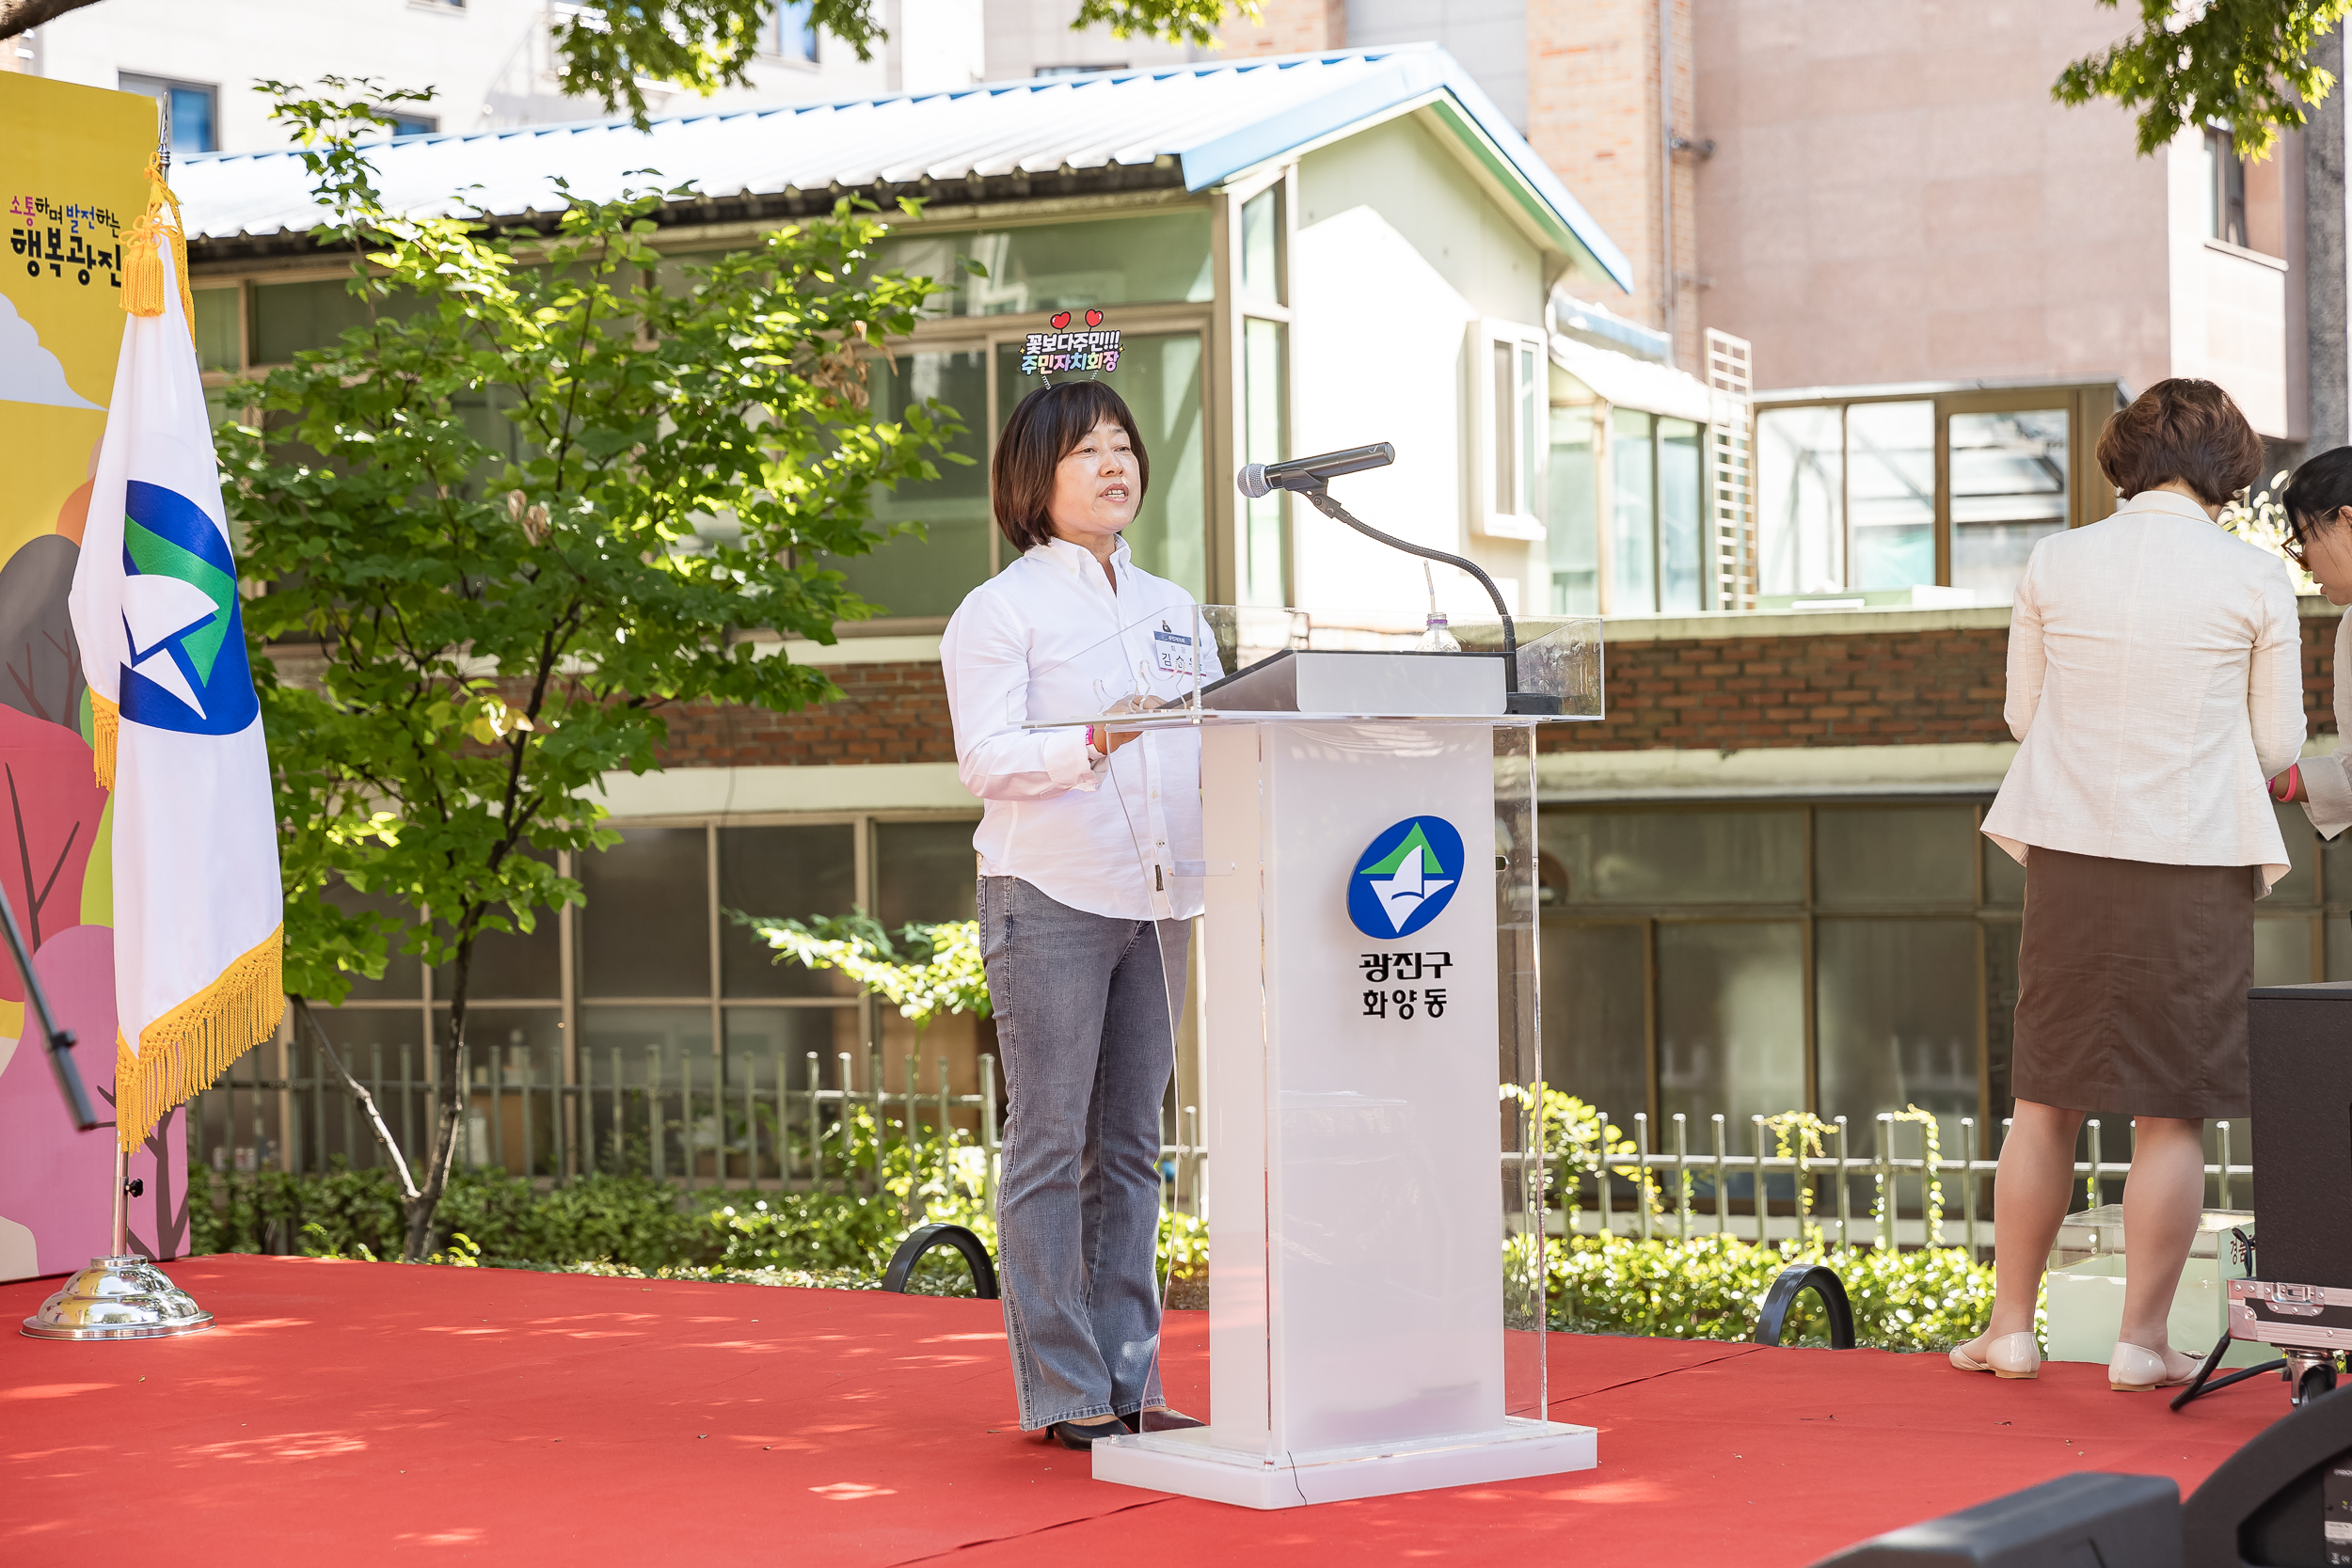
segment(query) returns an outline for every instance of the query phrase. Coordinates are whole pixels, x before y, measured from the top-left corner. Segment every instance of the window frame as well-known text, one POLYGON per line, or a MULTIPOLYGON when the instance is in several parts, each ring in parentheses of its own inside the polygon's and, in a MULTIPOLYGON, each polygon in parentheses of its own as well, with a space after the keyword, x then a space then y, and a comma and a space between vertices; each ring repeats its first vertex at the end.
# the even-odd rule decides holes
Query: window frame
POLYGON ((221 97, 218 84, 199 82, 161 74, 118 70, 118 90, 147 96, 158 103, 161 112, 159 122, 160 138, 174 153, 221 151, 220 118, 221 97), (210 147, 180 149, 174 141, 173 121, 170 94, 182 91, 203 94, 209 102, 210 147))
MULTIPOLYGON (((1632 1106, 1596 1106, 1629 1127, 1636 1111, 1648 1117, 1653 1148, 1667 1147, 1659 1074, 1662 977, 1658 959, 1658 932, 1665 925, 1801 922, 1804 928, 1804 1109, 1822 1113, 1820 929, 1823 921, 1975 922, 1976 927, 1977 1157, 1990 1157, 2009 1103, 1997 1091, 1993 1036, 2007 1033, 2004 1021, 1994 1016, 1991 995, 1996 942, 2016 943, 2023 921, 2023 867, 1996 887, 1987 869, 2007 854, 1980 833, 1990 797, 1975 793, 1905 795, 1860 793, 1692 800, 1665 799, 1543 802, 1539 806, 1538 845, 1545 844, 1541 817, 1572 815, 1694 815, 1717 812, 1802 811, 1804 880, 1799 897, 1770 902, 1637 901, 1581 904, 1538 902, 1538 927, 1643 927, 1643 1057, 1646 1102, 1632 1106), (1884 903, 1834 898, 1819 888, 1821 813, 1851 810, 1949 809, 1972 806, 1976 836, 1968 895, 1884 903)), ((2352 837, 2327 844, 2308 825, 2286 840, 2294 869, 2255 915, 2258 926, 2301 927, 2309 942, 2304 979, 2330 978, 2330 938, 2352 912, 2352 837), (2307 884, 2308 893, 2274 909, 2294 884, 2307 884)), ((1850 1125, 1850 1155, 1867 1155, 1869 1130, 1850 1125)), ((2339 961, 2352 966, 2352 940, 2340 938, 2339 961)), ((2231 1118, 2241 1148, 2249 1118, 2231 1118)), ((1582 1096, 1575 1083, 1558 1082, 1550 1086, 1582 1096)), ((2301 814, 2280 813, 2290 828, 2301 814)))
POLYGON ((1478 531, 1488 537, 1533 544, 1547 540, 1542 503, 1549 477, 1549 409, 1551 404, 1549 339, 1542 328, 1494 317, 1481 317, 1470 325, 1470 360, 1472 460, 1467 464, 1472 496, 1471 515, 1478 531), (1509 356, 1512 407, 1502 409, 1494 369, 1499 347, 1509 356), (1505 494, 1501 479, 1505 465, 1514 471, 1508 488, 1525 494, 1505 494), (1507 458, 1502 447, 1506 437, 1510 443, 1507 458))
MULTIPOLYGON (((1859 594, 1851 498, 1852 468, 1846 410, 1872 404, 1932 402, 1934 437, 1934 587, 1952 585, 1954 528, 1949 422, 1956 414, 2031 412, 2060 408, 2068 415, 2066 528, 2076 529, 2113 514, 2117 499, 2098 470, 2092 450, 2107 418, 2126 404, 2121 386, 2114 382, 2059 383, 1991 387, 1895 386, 1813 394, 1756 394, 1751 419, 1780 411, 1810 407, 1837 409, 1840 454, 1838 538, 1841 546, 1842 593, 1859 594)), ((1761 559, 1766 501, 1759 492, 1756 504, 1756 548, 1761 559)))
POLYGON ((810 14, 794 31, 805 33, 808 42, 807 52, 803 55, 784 49, 784 15, 787 6, 808 7, 808 0, 780 0, 769 11, 758 31, 757 53, 766 59, 796 69, 810 70, 820 68, 823 62, 822 32, 810 14))
MULTIPOLYGON (((595 1075, 582 1073, 582 1021, 597 1013, 658 1008, 707 1010, 710 1034, 710 1071, 724 1072, 726 1013, 731 1010, 805 1010, 855 1013, 860 1052, 868 1058, 882 1050, 888 1024, 878 998, 846 990, 843 994, 762 997, 727 995, 722 971, 719 860, 723 829, 784 826, 816 828, 849 826, 852 830, 854 904, 869 910, 881 907, 880 830, 898 822, 978 824, 975 810, 913 808, 851 812, 785 812, 652 816, 612 819, 609 825, 628 829, 698 829, 704 833, 705 918, 710 934, 707 971, 701 990, 660 996, 585 996, 580 982, 581 922, 589 913, 579 905, 539 914, 555 924, 560 958, 558 994, 552 997, 468 996, 468 1008, 553 1015, 559 1034, 560 1084, 542 1085, 577 1110, 595 1075)), ((332 1035, 334 1018, 345 1013, 404 1015, 415 1021, 428 1048, 417 1069, 431 1080, 438 1071, 431 1046, 449 1013, 449 1003, 435 996, 435 968, 420 964, 418 996, 349 998, 337 1007, 318 1009, 332 1035)), ((560 1141, 566 1163, 558 1179, 570 1180, 586 1170, 580 1137, 568 1134, 560 1141)), ((278 1128, 295 1127, 294 1090, 277 1089, 278 1128)), ((284 1053, 292 1042, 291 1021, 278 1032, 278 1078, 289 1079, 284 1053)), ((556 856, 559 875, 577 878, 580 856, 566 851, 556 856)), ((292 1161, 294 1139, 279 1137, 280 1159, 292 1161)))

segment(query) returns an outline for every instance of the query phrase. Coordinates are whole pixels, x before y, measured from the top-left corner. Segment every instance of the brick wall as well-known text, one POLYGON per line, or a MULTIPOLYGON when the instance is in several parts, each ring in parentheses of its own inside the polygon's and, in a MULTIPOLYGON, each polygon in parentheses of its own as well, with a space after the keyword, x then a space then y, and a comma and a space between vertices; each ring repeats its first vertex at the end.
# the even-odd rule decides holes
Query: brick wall
MULTIPOLYGON (((1607 652, 1608 719, 1597 724, 1547 729, 1545 750, 1713 750, 2004 741, 2006 627, 1927 631, 1610 642, 1607 652)), ((794 714, 696 704, 671 712, 664 767, 829 766, 954 761, 941 668, 933 662, 841 666, 831 671, 842 700, 794 714)), ((2332 617, 2303 622, 2307 716, 2313 733, 2332 732, 2332 652, 2335 623, 2332 617)))
POLYGON ((1316 52, 1345 47, 1345 0, 1263 0, 1259 22, 1253 25, 1235 21, 1220 34, 1224 55, 1248 56, 1316 52))
MULTIPOLYGON (((1598 723, 1545 730, 1543 750, 1729 750, 2001 741, 2010 738, 2004 717, 2008 633, 2005 626, 1911 632, 1608 643, 1606 720, 1598 723)), ((2332 733, 2332 657, 2335 620, 2304 620, 2302 658, 2307 721, 2313 733, 2332 733)))
POLYGON ((733 705, 695 704, 668 711, 669 739, 660 758, 663 767, 785 766, 829 766, 955 761, 941 667, 934 661, 835 667, 827 672, 843 694, 841 701, 787 714, 733 705))
MULTIPOLYGON (((1661 266, 1661 146, 1658 7, 1654 0, 1528 0, 1528 141, 1629 258, 1634 286, 1628 296, 1600 286, 1575 291, 1611 309, 1654 326, 1663 325, 1661 266)), ((1675 40, 1673 66, 1676 130, 1694 138, 1691 0, 1674 0, 1669 13, 1675 40)), ((1676 160, 1675 269, 1686 275, 1696 269, 1695 196, 1692 160, 1687 156, 1676 160)), ((1677 360, 1685 369, 1696 368, 1701 312, 1698 296, 1686 278, 1677 294, 1677 360)))

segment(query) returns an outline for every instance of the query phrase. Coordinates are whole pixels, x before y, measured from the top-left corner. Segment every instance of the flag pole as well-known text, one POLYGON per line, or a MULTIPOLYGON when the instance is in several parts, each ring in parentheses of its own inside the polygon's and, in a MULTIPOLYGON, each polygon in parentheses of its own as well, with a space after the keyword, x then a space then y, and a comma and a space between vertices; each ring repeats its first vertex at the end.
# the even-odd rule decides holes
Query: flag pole
MULTIPOLYGON (((120 1147, 118 1126, 107 1254, 75 1274, 31 1316, 23 1321, 21 1334, 37 1338, 73 1340, 139 1339, 180 1336, 209 1329, 215 1321, 151 1260, 133 1252, 128 1207, 132 1198, 143 1195, 143 1184, 130 1177, 130 1153, 120 1147)), ((0 917, 5 917, 9 946, 24 978, 28 999, 51 1043, 53 1061, 60 1058, 59 1035, 4 895, 0 895, 0 917)), ((170 153, 167 123, 158 147, 158 161, 167 170, 170 153)), ((117 1084, 118 1117, 121 1085, 117 1084)))

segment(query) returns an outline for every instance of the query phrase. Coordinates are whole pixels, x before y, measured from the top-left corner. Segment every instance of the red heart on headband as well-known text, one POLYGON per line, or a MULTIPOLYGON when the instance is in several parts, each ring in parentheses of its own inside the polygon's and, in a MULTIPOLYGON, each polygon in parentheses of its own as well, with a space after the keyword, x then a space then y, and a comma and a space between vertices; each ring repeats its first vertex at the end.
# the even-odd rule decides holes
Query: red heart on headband
POLYGON ((1098 309, 1090 309, 1086 312, 1086 323, 1090 327, 1095 327, 1100 325, 1104 318, 1103 313, 1098 309))
POLYGON ((1071 319, 1071 312, 1064 311, 1050 317, 1050 325, 1057 330, 1064 329, 1069 325, 1071 319))

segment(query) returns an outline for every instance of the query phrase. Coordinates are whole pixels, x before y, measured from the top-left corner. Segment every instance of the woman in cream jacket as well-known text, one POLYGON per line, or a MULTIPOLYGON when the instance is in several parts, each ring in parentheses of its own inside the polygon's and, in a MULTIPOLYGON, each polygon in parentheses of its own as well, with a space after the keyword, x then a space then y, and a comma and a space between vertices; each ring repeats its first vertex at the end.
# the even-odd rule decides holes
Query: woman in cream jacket
POLYGON ((2203 1119, 2249 1114, 2246 992, 2252 982, 2252 906, 2287 869, 2287 855, 2265 785, 2294 764, 2305 737, 2294 585, 2282 562, 2215 526, 2220 505, 2260 474, 2261 442, 2226 393, 2207 381, 2161 381, 2107 423, 2096 449, 2100 467, 2124 500, 2111 517, 2039 542, 2016 594, 2009 645, 2007 719, 2020 744, 1983 831, 2027 871, 2011 1075, 2015 1115, 1996 1176, 1996 1294, 1988 1332, 1951 1352, 1955 1367, 2013 1378, 2036 1376, 2035 1305, 2042 1270, 2074 1186, 2074 1140, 2087 1113, 2125 1113, 2133 1118, 2132 1165, 2122 1202, 2131 1262, 2110 1386, 2135 1392, 2187 1381, 2206 1346, 2169 1346, 2166 1320, 2203 1200, 2203 1119))

